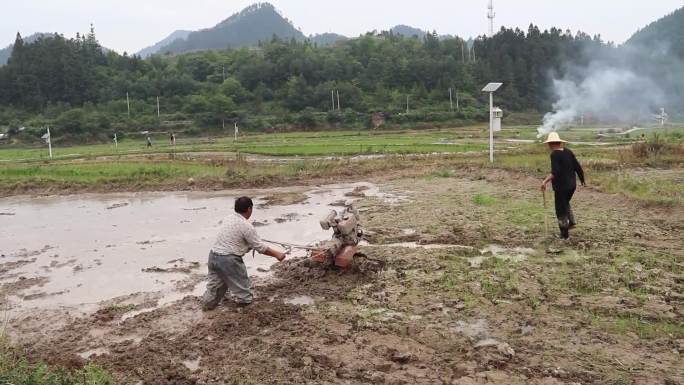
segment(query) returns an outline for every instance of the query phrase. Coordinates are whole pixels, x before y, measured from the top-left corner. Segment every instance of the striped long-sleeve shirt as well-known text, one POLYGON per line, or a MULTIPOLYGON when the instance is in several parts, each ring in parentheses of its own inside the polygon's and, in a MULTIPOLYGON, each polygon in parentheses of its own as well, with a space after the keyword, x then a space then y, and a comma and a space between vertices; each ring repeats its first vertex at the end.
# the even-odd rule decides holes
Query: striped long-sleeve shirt
POLYGON ((262 241, 253 226, 241 215, 237 213, 232 213, 225 221, 222 228, 219 233, 212 249, 214 253, 222 255, 233 255, 242 256, 253 249, 260 253, 264 253, 268 248, 262 241))

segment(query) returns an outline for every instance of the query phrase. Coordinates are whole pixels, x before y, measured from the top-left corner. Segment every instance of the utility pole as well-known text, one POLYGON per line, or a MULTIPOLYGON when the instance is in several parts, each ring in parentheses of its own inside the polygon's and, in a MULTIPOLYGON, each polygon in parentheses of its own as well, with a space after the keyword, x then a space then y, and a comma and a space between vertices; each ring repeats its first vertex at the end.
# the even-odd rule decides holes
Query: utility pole
POLYGON ((452 92, 452 88, 449 88, 449 92, 450 106, 450 111, 453 112, 453 101, 452 92))
POLYGON ((335 91, 333 90, 331 90, 331 95, 332 107, 332 111, 335 112, 335 91))
POLYGON ((336 90, 337 96, 337 108, 338 112, 341 111, 340 103, 340 99, 339 90, 336 90))
POLYGON ((406 114, 409 114, 410 109, 409 108, 409 95, 407 95, 406 98, 406 114))
POLYGON ((460 111, 459 98, 459 94, 457 89, 456 94, 456 107, 458 111, 460 111))
POLYGON ((157 97, 157 113, 159 119, 160 117, 160 100, 158 95, 157 97))
POLYGON ((129 95, 127 91, 126 96, 127 106, 127 110, 128 118, 130 118, 130 104, 129 95))
POLYGON ((113 139, 115 144, 115 149, 119 150, 118 149, 118 144, 117 133, 114 133, 113 139))

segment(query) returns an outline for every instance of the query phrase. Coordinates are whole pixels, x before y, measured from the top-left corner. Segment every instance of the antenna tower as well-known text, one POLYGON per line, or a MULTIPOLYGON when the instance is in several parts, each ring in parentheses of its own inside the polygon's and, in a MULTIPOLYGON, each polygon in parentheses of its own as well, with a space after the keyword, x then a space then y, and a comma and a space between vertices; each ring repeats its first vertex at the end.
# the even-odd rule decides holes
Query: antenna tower
POLYGON ((489 20, 489 35, 491 38, 494 34, 494 21, 496 14, 494 11, 493 0, 490 0, 489 3, 487 17, 489 20))

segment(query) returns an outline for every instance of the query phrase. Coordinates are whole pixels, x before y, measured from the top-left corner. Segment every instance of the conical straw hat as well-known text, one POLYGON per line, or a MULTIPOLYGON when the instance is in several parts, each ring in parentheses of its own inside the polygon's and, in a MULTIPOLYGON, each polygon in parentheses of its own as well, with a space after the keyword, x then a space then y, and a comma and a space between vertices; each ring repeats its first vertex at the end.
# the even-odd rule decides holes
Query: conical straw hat
POLYGON ((567 141, 563 140, 562 140, 557 132, 551 132, 548 136, 547 140, 543 143, 567 143, 567 141))

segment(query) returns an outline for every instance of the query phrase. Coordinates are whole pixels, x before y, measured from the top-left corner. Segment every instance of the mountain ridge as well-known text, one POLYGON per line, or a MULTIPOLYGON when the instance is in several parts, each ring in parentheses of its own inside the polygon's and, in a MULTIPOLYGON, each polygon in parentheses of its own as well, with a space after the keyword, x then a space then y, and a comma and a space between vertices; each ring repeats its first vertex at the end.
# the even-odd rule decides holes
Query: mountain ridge
MULTIPOLYGON (((163 40, 136 53, 144 58, 154 54, 163 54, 167 53, 178 54, 189 52, 254 46, 263 41, 270 40, 275 36, 284 40, 294 39, 298 41, 308 40, 320 46, 329 46, 341 41, 349 39, 349 37, 331 32, 310 35, 306 36, 274 6, 267 2, 254 4, 218 23, 215 26, 194 31, 181 31, 190 33, 174 36, 178 31, 173 33, 163 40), (250 35, 244 31, 249 29, 255 32, 250 35), (255 31, 255 26, 260 28, 255 31)), ((410 37, 416 36, 422 40, 429 32, 407 25, 399 24, 389 29, 395 34, 410 37)))
MULTIPOLYGON (((8 61, 11 56, 13 50, 14 44, 11 44, 6 47, 0 50, 0 66, 6 65, 8 61)), ((40 38, 50 36, 57 35, 54 33, 49 33, 37 32, 26 37, 22 37, 25 43, 30 43, 34 42, 40 38)))
POLYGON ((137 52, 136 55, 145 58, 157 53, 164 47, 178 40, 184 40, 194 31, 184 30, 176 30, 169 35, 165 38, 153 45, 147 47, 137 52))
POLYGON ((258 3, 244 9, 240 12, 233 15, 210 28, 203 29, 190 33, 185 40, 177 40, 161 48, 158 52, 178 54, 187 52, 217 49, 236 48, 256 45, 262 41, 267 41, 276 36, 281 39, 294 39, 300 41, 306 40, 305 35, 299 30, 270 3, 258 3))
POLYGON ((667 54, 668 52, 684 59, 684 7, 683 7, 653 22, 634 33, 630 39, 625 44, 625 46, 633 46, 642 49, 647 49, 655 53, 667 54))

